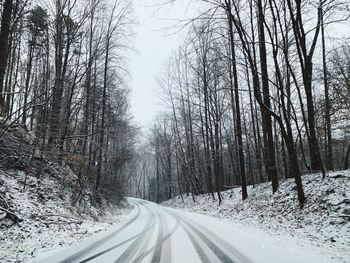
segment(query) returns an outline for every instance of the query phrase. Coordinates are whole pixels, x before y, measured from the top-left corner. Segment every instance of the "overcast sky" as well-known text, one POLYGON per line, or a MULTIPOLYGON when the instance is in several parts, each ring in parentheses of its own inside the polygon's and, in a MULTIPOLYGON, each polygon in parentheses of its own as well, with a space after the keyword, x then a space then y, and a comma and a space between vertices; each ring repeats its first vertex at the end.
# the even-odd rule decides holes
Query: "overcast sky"
MULTIPOLYGON (((160 2, 169 2, 169 0, 133 0, 135 21, 137 22, 134 27, 135 37, 132 45, 135 47, 132 53, 129 67, 130 71, 131 105, 132 113, 137 125, 143 128, 149 128, 152 124, 157 112, 161 111, 159 95, 160 91, 157 82, 157 77, 160 78, 164 67, 173 50, 179 46, 183 39, 185 32, 175 34, 174 26, 180 22, 174 20, 178 19, 183 20, 195 17, 198 14, 202 12, 197 9, 204 9, 203 5, 195 5, 199 1, 189 0, 176 0, 174 5, 170 4, 160 7, 160 2)), ((340 31, 340 35, 344 36, 344 26, 335 25, 327 28, 326 33, 328 41, 336 43, 335 39, 330 37, 329 33, 334 36, 338 35, 336 32, 340 31)))
POLYGON ((157 76, 159 77, 163 68, 172 52, 181 42, 181 34, 174 34, 175 29, 169 31, 169 25, 178 23, 171 19, 176 18, 185 19, 193 15, 195 11, 182 4, 190 1, 177 0, 178 4, 174 5, 168 5, 159 9, 158 3, 162 0, 134 0, 134 13, 137 23, 134 28, 136 34, 134 40, 134 44, 135 50, 131 57, 130 70, 131 82, 130 80, 132 113, 136 122, 140 126, 146 128, 151 126, 157 112, 160 112, 160 101, 158 97, 159 89, 157 82, 157 76))

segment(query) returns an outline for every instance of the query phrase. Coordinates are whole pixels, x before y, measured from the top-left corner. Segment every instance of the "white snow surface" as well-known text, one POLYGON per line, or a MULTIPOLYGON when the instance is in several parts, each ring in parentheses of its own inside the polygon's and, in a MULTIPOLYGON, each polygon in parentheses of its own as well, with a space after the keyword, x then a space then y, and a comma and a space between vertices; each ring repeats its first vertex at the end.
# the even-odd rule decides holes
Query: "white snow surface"
POLYGON ((279 247, 310 251, 328 258, 330 262, 350 262, 350 170, 328 173, 326 179, 322 180, 322 174, 303 175, 304 190, 308 200, 303 209, 299 209, 296 193, 294 179, 281 180, 279 190, 273 195, 271 185, 267 183, 248 187, 248 199, 241 201, 241 188, 235 188, 222 193, 223 201, 219 206, 216 194, 214 199, 209 194, 195 196, 195 203, 192 197, 184 195, 183 199, 179 196, 162 203, 162 205, 213 216, 227 221, 238 229, 250 235, 267 239, 279 247))
POLYGON ((260 232, 248 233, 243 229, 228 223, 224 220, 204 215, 166 207, 150 202, 138 199, 130 198, 129 201, 135 205, 135 209, 128 219, 105 235, 96 235, 67 249, 58 251, 44 257, 34 259, 33 263, 78 262, 104 263, 113 262, 129 263, 134 262, 152 263, 156 262, 167 263, 193 263, 210 262, 217 263, 221 262, 250 263, 325 263, 337 262, 329 257, 311 252, 307 249, 295 246, 287 240, 279 238, 278 241, 289 245, 282 247, 277 245, 274 240, 260 232))
POLYGON ((0 185, 0 190, 6 193, 6 199, 11 200, 12 205, 12 209, 22 221, 17 224, 11 225, 12 223, 4 218, 5 214, 0 211, 0 262, 25 262, 36 256, 44 254, 49 251, 62 247, 66 247, 97 233, 109 230, 112 227, 120 222, 125 216, 131 212, 130 206, 118 207, 111 205, 104 204, 105 208, 101 209, 86 205, 86 207, 72 207, 70 198, 71 194, 57 183, 54 178, 43 177, 40 180, 28 175, 28 187, 23 191, 23 181, 26 173, 18 171, 6 171, 0 170, 0 177, 2 181, 0 185))

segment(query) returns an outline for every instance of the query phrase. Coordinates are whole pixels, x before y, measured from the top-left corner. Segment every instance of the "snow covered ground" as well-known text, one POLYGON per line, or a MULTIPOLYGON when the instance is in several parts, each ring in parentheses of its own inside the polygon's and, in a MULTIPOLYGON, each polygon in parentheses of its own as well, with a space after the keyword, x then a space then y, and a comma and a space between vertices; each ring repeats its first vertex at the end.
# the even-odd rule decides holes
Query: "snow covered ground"
POLYGON ((134 204, 135 208, 129 217, 118 226, 106 233, 92 237, 67 249, 56 251, 35 259, 32 263, 65 262, 79 262, 102 263, 116 262, 125 263, 133 262, 152 263, 201 263, 205 262, 216 263, 332 263, 338 262, 329 255, 320 255, 305 248, 301 248, 284 239, 278 238, 278 241, 289 245, 284 247, 277 245, 271 237, 255 232, 250 234, 238 227, 217 218, 196 213, 192 213, 177 209, 161 206, 157 204, 139 199, 129 198, 130 203, 134 204))
POLYGON ((17 170, 0 170, 0 190, 1 198, 5 199, 11 209, 19 218, 21 222, 14 224, 12 220, 6 219, 5 213, 0 211, 0 262, 25 262, 34 257, 42 254, 50 250, 71 245, 76 242, 99 232, 105 231, 121 221, 131 210, 130 206, 124 204, 123 208, 105 204, 102 210, 91 206, 86 201, 86 207, 79 206, 75 207, 71 205, 71 192, 64 188, 52 177, 44 177, 40 180, 35 177, 28 176, 27 181, 27 188, 23 192, 23 182, 26 174, 17 170))
POLYGON ((350 223, 349 219, 350 211, 350 170, 327 174, 327 178, 323 180, 320 174, 303 175, 304 189, 308 199, 307 203, 303 209, 299 209, 294 187, 294 181, 290 179, 282 181, 278 192, 273 195, 270 184, 261 184, 255 187, 249 187, 249 198, 242 203, 240 189, 236 188, 223 193, 223 203, 218 207, 218 200, 213 201, 210 195, 196 196, 196 202, 193 201, 191 196, 183 196, 183 203, 180 196, 162 203, 163 205, 214 216, 229 220, 232 224, 250 234, 255 233, 259 236, 267 236, 280 246, 285 247, 295 246, 306 249, 312 249, 316 252, 332 258, 337 262, 350 262, 350 223))

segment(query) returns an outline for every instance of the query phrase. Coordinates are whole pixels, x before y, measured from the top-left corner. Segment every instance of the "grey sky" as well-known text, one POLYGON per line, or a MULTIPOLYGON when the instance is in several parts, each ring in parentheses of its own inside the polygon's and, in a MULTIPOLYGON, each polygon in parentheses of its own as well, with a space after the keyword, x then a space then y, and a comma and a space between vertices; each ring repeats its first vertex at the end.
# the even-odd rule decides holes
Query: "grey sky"
MULTIPOLYGON (((159 94, 160 93, 157 81, 157 77, 161 77, 161 73, 173 50, 175 50, 182 41, 185 33, 179 34, 174 34, 175 28, 170 26, 180 23, 175 19, 187 19, 192 18, 203 11, 203 5, 196 5, 199 1, 191 0, 176 0, 174 5, 167 5, 159 8, 160 2, 169 2, 169 0, 133 0, 134 8, 134 14, 137 24, 133 27, 136 34, 133 45, 136 48, 131 57, 130 70, 131 81, 130 79, 132 113, 137 124, 144 128, 149 128, 156 115, 161 109, 159 94)), ((327 28, 326 33, 330 46, 339 45, 334 37, 339 36, 343 36, 345 31, 349 33, 349 27, 344 27, 344 22, 341 27, 339 24, 332 25, 327 28)))
POLYGON ((193 11, 189 11, 183 3, 190 2, 178 0, 178 4, 164 7, 159 10, 156 3, 163 0, 134 0, 134 11, 135 17, 138 23, 134 28, 136 34, 134 41, 135 51, 131 57, 130 70, 131 79, 130 83, 131 91, 131 99, 132 113, 138 125, 145 127, 149 127, 160 108, 159 101, 157 93, 158 85, 156 80, 172 51, 180 44, 181 34, 174 34, 165 29, 170 25, 175 23, 171 18, 188 18, 193 11))

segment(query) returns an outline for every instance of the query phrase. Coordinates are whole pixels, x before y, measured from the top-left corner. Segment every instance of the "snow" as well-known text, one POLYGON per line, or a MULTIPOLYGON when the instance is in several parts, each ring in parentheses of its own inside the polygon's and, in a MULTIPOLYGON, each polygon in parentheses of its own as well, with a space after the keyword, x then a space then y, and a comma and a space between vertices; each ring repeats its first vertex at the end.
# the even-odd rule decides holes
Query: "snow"
POLYGON ((339 110, 332 120, 332 136, 334 140, 349 140, 350 128, 350 124, 349 120, 348 111, 346 110, 339 110))
POLYGON ((200 259, 209 259, 205 262, 270 263, 308 263, 312 262, 323 263, 331 263, 330 257, 311 252, 306 248, 301 248, 284 239, 274 239, 259 231, 250 233, 240 227, 224 220, 201 214, 172 209, 139 199, 129 198, 130 203, 135 204, 135 208, 128 218, 107 233, 94 236, 69 248, 57 251, 45 257, 34 259, 34 263, 61 262, 157 262, 170 262, 177 263, 188 262, 195 263, 204 262, 200 259), (280 247, 277 242, 284 242, 286 246, 280 247))
MULTIPOLYGON (((228 255, 232 255, 236 260, 235 262, 256 263, 281 263, 295 263, 293 262, 304 263, 314 262, 321 263, 332 262, 329 257, 311 252, 307 249, 299 246, 287 239, 275 238, 268 236, 264 232, 251 228, 246 229, 240 226, 242 225, 229 223, 228 222, 217 218, 205 216, 203 215, 176 211, 177 214, 183 214, 183 216, 188 218, 198 226, 207 229, 209 235, 215 240, 215 238, 220 238, 223 242, 215 244, 228 255), (283 242, 283 247, 279 244, 283 242)), ((209 261, 213 263, 218 261, 209 261)))
POLYGON ((250 186, 248 190, 249 196, 247 200, 242 203, 240 189, 236 188, 222 193, 224 202, 219 206, 217 200, 213 201, 210 195, 197 196, 195 204, 190 196, 183 196, 184 203, 179 196, 162 203, 162 205, 179 208, 189 211, 202 213, 226 220, 232 225, 248 234, 257 235, 261 237, 268 237, 277 245, 288 249, 292 247, 314 251, 318 254, 328 257, 331 262, 350 262, 350 223, 348 218, 341 215, 350 215, 350 170, 338 172, 329 173, 324 181, 320 173, 303 176, 304 189, 308 200, 302 211, 298 206, 293 179, 282 180, 278 192, 272 194, 271 186, 267 183, 261 184, 254 187, 250 186))
POLYGON ((40 180, 35 177, 28 175, 27 179, 28 187, 23 191, 23 181, 25 177, 25 173, 17 170, 0 170, 0 194, 4 195, 9 202, 11 209, 22 221, 16 224, 5 218, 5 213, 0 212, 0 262, 24 262, 36 256, 60 247, 66 247, 78 241, 100 232, 104 232, 120 222, 131 210, 129 206, 119 207, 105 204, 104 209, 98 209, 95 207, 82 203, 82 206, 75 207, 71 205, 71 192, 58 183, 56 179, 52 177, 44 177, 40 180))

